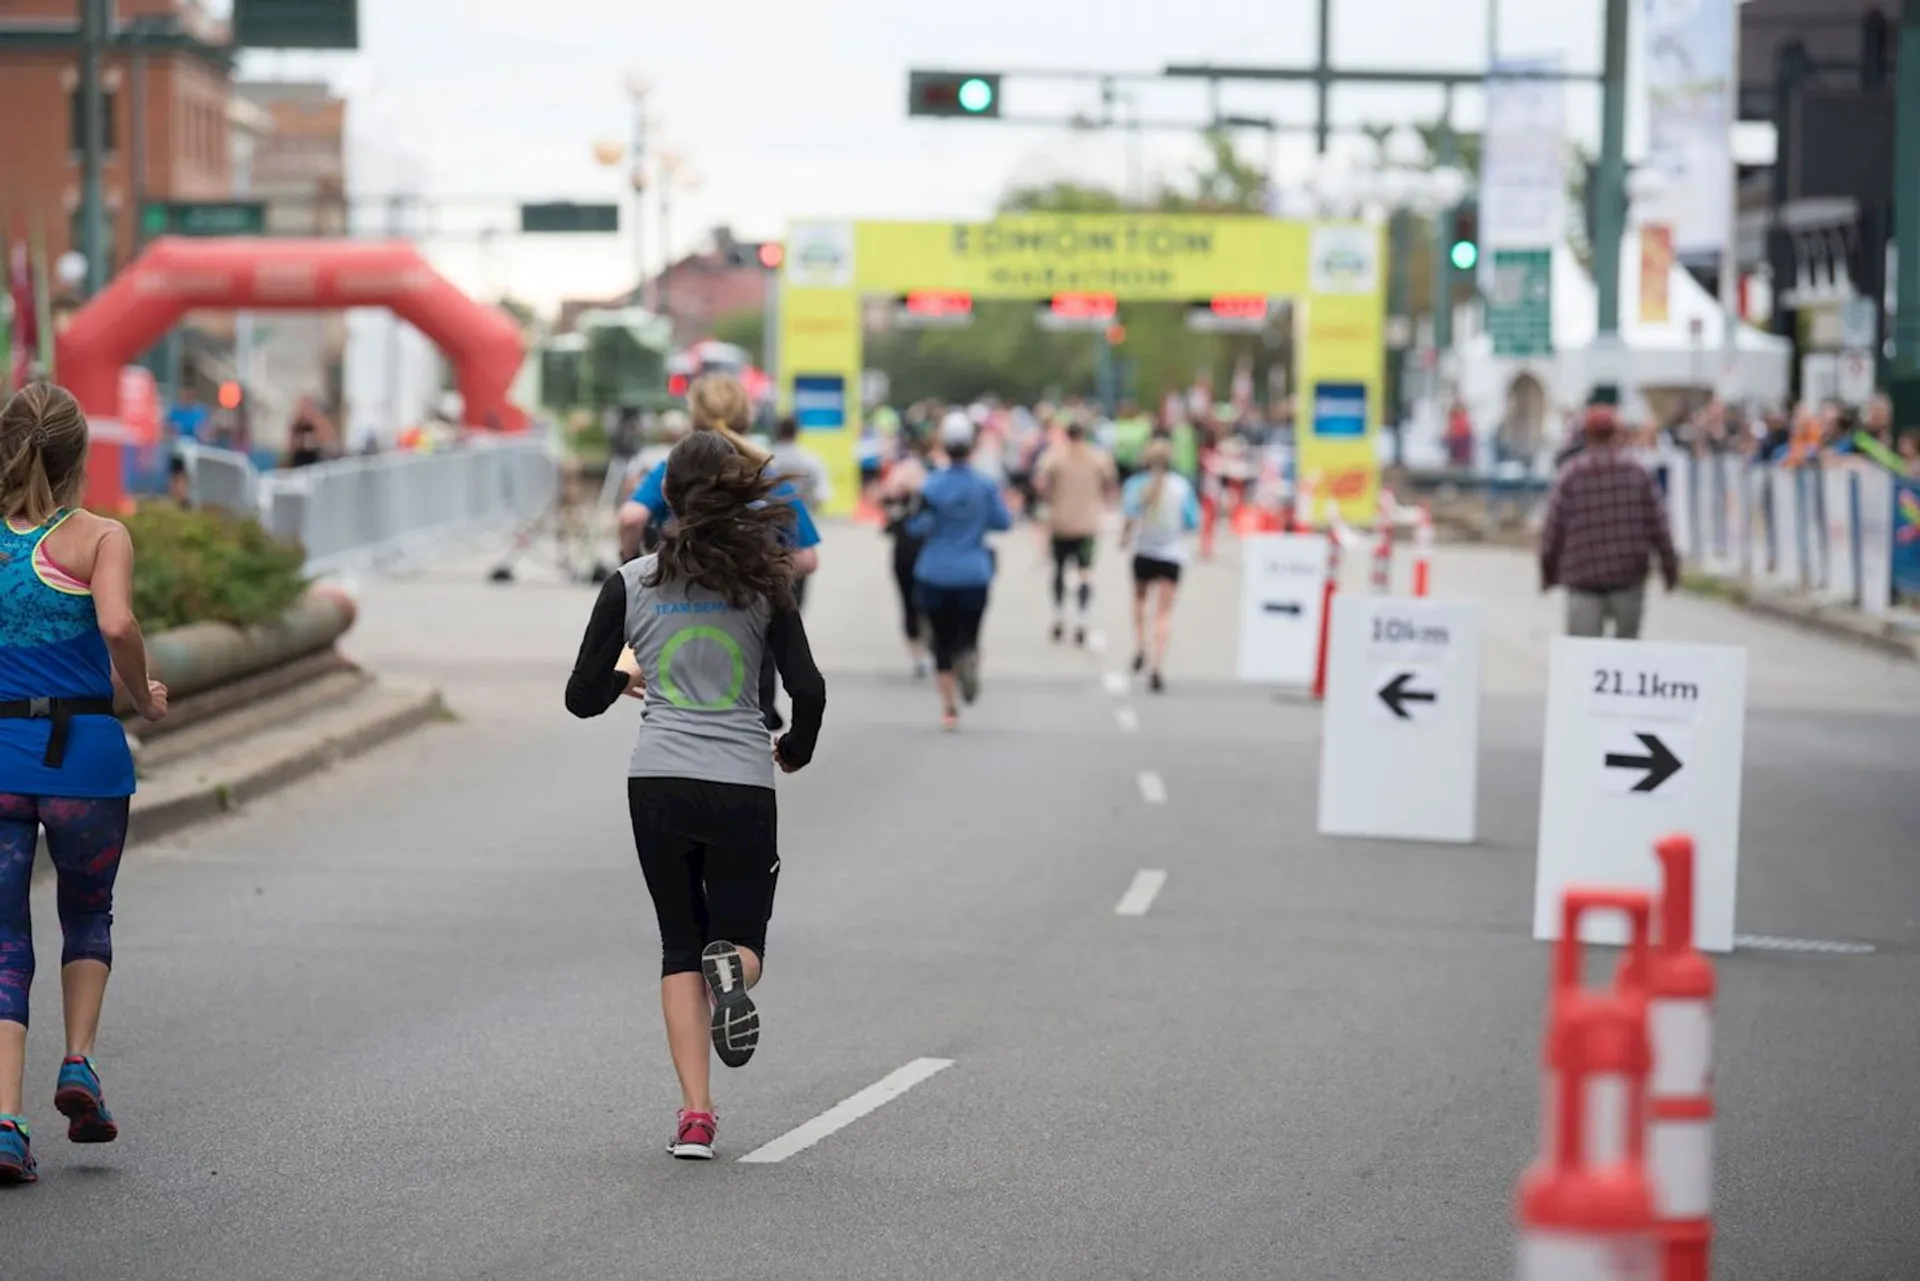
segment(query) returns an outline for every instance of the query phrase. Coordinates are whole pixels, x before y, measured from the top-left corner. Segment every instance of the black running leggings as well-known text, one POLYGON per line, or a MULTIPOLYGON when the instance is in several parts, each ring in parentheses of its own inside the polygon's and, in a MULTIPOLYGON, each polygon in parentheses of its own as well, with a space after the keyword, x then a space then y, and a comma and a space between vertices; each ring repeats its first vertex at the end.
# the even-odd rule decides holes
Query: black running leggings
POLYGON ((925 641, 925 624, 919 604, 915 573, 916 564, 923 544, 921 540, 901 534, 895 537, 893 556, 893 573, 901 605, 903 633, 909 642, 925 641))
POLYGON ((943 673, 952 672, 958 657, 977 648, 981 625, 988 600, 987 587, 944 588, 921 584, 918 590, 918 599, 930 625, 936 670, 943 673))
POLYGON ((661 937, 663 976, 699 972, 701 952, 710 941, 725 940, 763 957, 779 869, 776 798, 772 788, 675 778, 631 778, 628 783, 630 816, 637 855, 656 909, 661 937))

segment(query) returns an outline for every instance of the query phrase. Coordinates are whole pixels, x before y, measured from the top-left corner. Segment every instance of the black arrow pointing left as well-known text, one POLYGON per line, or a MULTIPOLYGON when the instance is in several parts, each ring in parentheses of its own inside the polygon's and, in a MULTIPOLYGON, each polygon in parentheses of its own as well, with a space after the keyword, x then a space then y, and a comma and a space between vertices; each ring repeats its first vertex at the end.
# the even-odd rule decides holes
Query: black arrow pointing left
POLYGON ((1605 767, 1610 768, 1645 770, 1645 776, 1630 790, 1650 794, 1682 769, 1682 762, 1656 734, 1640 732, 1635 735, 1647 751, 1645 756, 1639 756, 1621 753, 1608 753, 1605 757, 1605 767))
POLYGON ((1413 678, 1413 673, 1402 672, 1378 691, 1378 697, 1400 719, 1411 720, 1412 716, 1404 706, 1409 703, 1435 703, 1436 693, 1429 691, 1418 691, 1407 689, 1408 684, 1413 678))

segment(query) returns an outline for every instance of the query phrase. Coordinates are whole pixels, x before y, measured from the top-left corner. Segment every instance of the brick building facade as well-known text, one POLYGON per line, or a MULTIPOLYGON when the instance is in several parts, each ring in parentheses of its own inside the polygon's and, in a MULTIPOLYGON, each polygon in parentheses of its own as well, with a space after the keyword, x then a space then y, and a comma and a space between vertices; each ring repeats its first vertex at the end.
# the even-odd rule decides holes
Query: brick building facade
MULTIPOLYGON (((232 193, 228 113, 231 94, 231 62, 224 25, 211 21, 191 0, 118 0, 119 29, 139 42, 118 44, 102 58, 108 149, 103 165, 103 194, 109 219, 110 266, 116 269, 132 259, 138 244, 138 205, 144 200, 220 200, 232 193), (137 130, 145 148, 131 146, 137 130)), ((40 226, 53 257, 82 247, 77 50, 54 33, 77 22, 75 0, 0 0, 0 30, 10 34, 0 53, 0 218, 10 227, 40 226)))

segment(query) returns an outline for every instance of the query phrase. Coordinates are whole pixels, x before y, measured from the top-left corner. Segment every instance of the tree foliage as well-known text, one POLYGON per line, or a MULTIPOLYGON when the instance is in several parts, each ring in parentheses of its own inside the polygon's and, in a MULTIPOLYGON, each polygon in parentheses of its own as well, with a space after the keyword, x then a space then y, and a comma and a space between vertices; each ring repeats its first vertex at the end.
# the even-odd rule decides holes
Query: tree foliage
POLYGON ((716 318, 712 326, 714 340, 743 348, 756 363, 764 350, 765 330, 765 314, 763 308, 735 312, 716 318))

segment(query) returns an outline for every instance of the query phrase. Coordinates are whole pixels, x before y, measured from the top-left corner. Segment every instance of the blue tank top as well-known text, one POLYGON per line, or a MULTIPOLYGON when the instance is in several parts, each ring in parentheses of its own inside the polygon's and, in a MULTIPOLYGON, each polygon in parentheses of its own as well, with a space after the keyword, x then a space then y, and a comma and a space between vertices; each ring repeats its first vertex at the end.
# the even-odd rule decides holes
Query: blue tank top
MULTIPOLYGON (((99 629, 90 587, 69 575, 46 554, 44 540, 72 514, 63 510, 39 527, 26 530, 0 519, 0 702, 41 697, 109 698, 113 695, 111 659, 99 629)), ((131 795, 135 789, 132 756, 123 730, 116 717, 75 716, 63 765, 56 769, 42 764, 52 726, 45 720, 0 719, 0 793, 71 798, 111 798, 131 795)))

